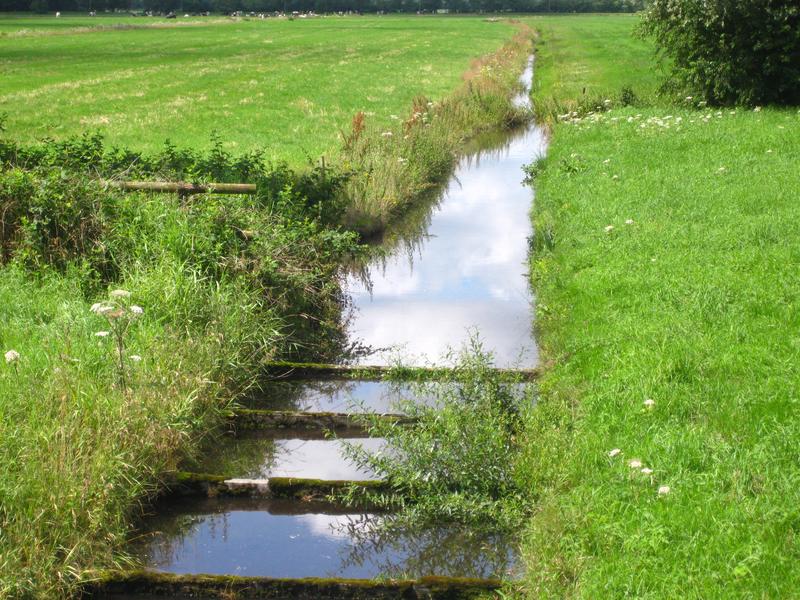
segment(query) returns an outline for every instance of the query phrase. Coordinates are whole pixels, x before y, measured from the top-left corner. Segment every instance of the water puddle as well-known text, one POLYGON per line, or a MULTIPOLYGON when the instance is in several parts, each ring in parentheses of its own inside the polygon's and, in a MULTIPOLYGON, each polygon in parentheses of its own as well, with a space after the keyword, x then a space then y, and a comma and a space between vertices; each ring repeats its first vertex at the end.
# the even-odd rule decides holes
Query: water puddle
MULTIPOLYGON (((537 349, 532 336, 532 299, 527 273, 528 239, 532 232, 529 214, 533 197, 532 189, 521 184, 523 166, 544 153, 546 141, 541 128, 531 126, 506 137, 503 145, 471 154, 461 160, 430 220, 426 234, 406 253, 398 252, 369 266, 369 284, 362 277, 350 276, 346 286, 353 299, 354 309, 350 327, 351 338, 377 351, 363 359, 364 364, 392 364, 399 357, 407 364, 437 364, 450 348, 459 349, 473 330, 479 332, 484 348, 493 352, 497 366, 533 366, 537 359, 537 349)), ((532 75, 531 65, 521 79, 528 89, 532 75)), ((519 106, 530 106, 526 93, 515 100, 519 106)))
POLYGON ((334 480, 355 480, 360 481, 376 479, 373 473, 359 468, 346 459, 343 453, 343 442, 359 446, 372 453, 381 451, 385 446, 385 439, 374 438, 308 439, 312 436, 305 432, 298 432, 298 437, 275 437, 291 435, 283 431, 271 432, 248 432, 240 436, 222 438, 214 446, 214 451, 194 465, 189 465, 192 471, 252 479, 260 479, 272 477, 289 477, 334 480))
POLYGON ((134 549, 137 556, 153 570, 178 574, 223 574, 272 577, 342 577, 346 578, 405 577, 412 578, 431 575, 490 578, 507 577, 514 571, 512 547, 500 536, 479 535, 452 527, 418 528, 414 531, 389 530, 390 534, 375 534, 378 523, 387 516, 334 511, 313 512, 298 502, 244 499, 206 499, 160 507, 158 515, 148 522, 148 529, 134 549))

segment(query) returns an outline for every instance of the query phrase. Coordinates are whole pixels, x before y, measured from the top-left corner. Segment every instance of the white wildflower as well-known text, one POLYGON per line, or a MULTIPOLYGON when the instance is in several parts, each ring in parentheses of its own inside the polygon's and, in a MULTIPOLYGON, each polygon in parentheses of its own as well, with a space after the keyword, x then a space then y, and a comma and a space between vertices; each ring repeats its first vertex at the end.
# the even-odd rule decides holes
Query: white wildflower
POLYGON ((651 408, 655 405, 655 401, 652 399, 646 399, 643 403, 645 407, 650 408, 651 408))
POLYGON ((637 469, 642 467, 643 466, 641 461, 637 459, 631 459, 628 463, 629 467, 637 469))
POLYGON ((625 222, 626 225, 630 225, 634 224, 634 220, 632 219, 627 219, 625 222))
POLYGON ((612 180, 618 180, 619 178, 619 176, 615 174, 615 175, 612 176, 612 180))
POLYGON ((90 311, 94 313, 99 313, 100 308, 104 305, 101 303, 95 303, 90 307, 90 311))
POLYGON ((390 131, 386 131, 381 134, 383 138, 388 138, 393 136, 393 133, 390 131))
POLYGON ((130 360, 137 363, 141 361, 142 359, 143 358, 139 355, 135 355, 135 354, 129 356, 130 360))
POLYGON ((612 458, 618 456, 622 452, 620 448, 615 448, 608 452, 608 456, 612 458))
POLYGON ((110 333, 109 331, 99 331, 94 334, 97 337, 99 337, 104 338, 102 337, 107 337, 110 333))
POLYGON ((671 490, 669 486, 665 485, 658 487, 658 495, 660 496, 669 494, 671 490))
POLYGON ((652 468, 644 467, 641 469, 641 473, 647 475, 651 475, 653 472, 652 468))
POLYGON ((755 113, 756 112, 760 112, 762 109, 762 107, 761 106, 757 106, 753 109, 755 113))
POLYGON ((612 225, 608 225, 604 228, 605 232, 609 233, 613 231, 614 230, 614 226, 612 225))
POLYGON ((140 315, 144 312, 143 308, 137 305, 131 305, 130 308, 131 313, 135 315, 140 315))
POLYGON ((5 360, 7 364, 11 364, 16 362, 20 359, 20 355, 16 350, 11 349, 5 353, 5 360))
POLYGON ((721 173, 726 171, 726 167, 725 166, 721 166, 717 171, 721 173))
POLYGON ((115 298, 127 298, 131 296, 131 292, 121 289, 117 289, 110 292, 110 297, 115 298))

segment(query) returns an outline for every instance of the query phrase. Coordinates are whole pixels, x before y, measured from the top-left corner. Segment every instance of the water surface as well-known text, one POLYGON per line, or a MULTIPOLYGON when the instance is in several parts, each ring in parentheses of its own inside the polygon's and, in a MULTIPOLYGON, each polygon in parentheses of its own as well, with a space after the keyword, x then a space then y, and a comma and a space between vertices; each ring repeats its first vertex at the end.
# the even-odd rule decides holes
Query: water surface
POLYGON ((309 512, 308 507, 296 502, 228 498, 224 499, 206 499, 159 508, 159 515, 148 522, 148 529, 133 550, 148 568, 176 574, 222 574, 273 577, 340 577, 351 578, 445 576, 481 577, 507 577, 513 568, 513 556, 510 545, 499 535, 479 535, 454 526, 420 527, 413 531, 389 528, 384 533, 378 526, 385 516, 337 511, 309 512))
MULTIPOLYGON (((528 239, 531 234, 530 211, 533 195, 531 188, 522 185, 522 167, 544 152, 545 140, 541 128, 531 126, 507 137, 503 145, 468 155, 460 161, 432 215, 426 235, 407 253, 397 252, 387 259, 375 261, 369 268, 370 284, 352 275, 346 283, 355 305, 350 327, 352 339, 375 350, 362 363, 390 364, 399 358, 408 364, 440 364, 448 349, 460 349, 472 331, 478 332, 486 350, 493 351, 497 366, 533 366, 537 359, 537 350, 531 333, 532 301, 527 272, 528 239)), ((521 80, 529 90, 533 70, 530 64, 521 80)), ((528 93, 518 96, 517 105, 529 106, 528 93)))

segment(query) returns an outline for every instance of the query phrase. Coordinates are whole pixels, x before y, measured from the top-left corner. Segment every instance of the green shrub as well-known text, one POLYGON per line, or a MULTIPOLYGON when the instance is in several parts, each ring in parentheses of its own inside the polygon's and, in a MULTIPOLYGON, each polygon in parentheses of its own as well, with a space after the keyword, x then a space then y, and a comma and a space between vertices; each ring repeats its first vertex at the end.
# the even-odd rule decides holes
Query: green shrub
POLYGON ((492 528, 509 528, 517 523, 520 491, 516 476, 519 432, 525 411, 533 405, 530 386, 500 378, 492 368, 492 356, 484 352, 477 338, 455 360, 452 380, 440 382, 421 382, 412 386, 413 398, 400 400, 394 408, 416 420, 412 426, 398 425, 367 416, 363 417, 373 437, 386 438, 388 447, 380 453, 373 454, 356 445, 347 445, 347 454, 356 463, 385 477, 397 493, 377 500, 393 508, 401 507, 399 518, 410 523, 441 520, 454 521, 492 528))
POLYGON ((800 100, 800 4, 793 0, 652 0, 645 14, 642 32, 655 38, 663 54, 673 60, 673 82, 685 92, 703 96, 706 100, 715 104, 797 104, 800 100))

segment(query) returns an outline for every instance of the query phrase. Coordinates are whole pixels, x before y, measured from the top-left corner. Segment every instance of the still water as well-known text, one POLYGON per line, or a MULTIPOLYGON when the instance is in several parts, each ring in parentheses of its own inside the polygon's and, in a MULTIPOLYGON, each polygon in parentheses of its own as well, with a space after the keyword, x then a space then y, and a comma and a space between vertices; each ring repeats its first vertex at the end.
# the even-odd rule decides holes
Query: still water
MULTIPOLYGON (((544 153, 546 141, 541 128, 531 126, 504 138, 504 143, 470 154, 461 160, 430 220, 425 238, 407 253, 399 252, 384 260, 376 261, 369 269, 369 284, 360 277, 350 276, 346 286, 353 299, 354 307, 350 328, 351 339, 376 350, 362 360, 364 364, 390 364, 398 359, 412 365, 441 364, 443 355, 450 349, 460 349, 472 331, 477 331, 485 349, 493 352, 497 366, 533 366, 537 359, 537 350, 532 335, 532 299, 527 272, 528 239, 532 232, 529 213, 533 197, 532 189, 521 184, 523 166, 544 153)), ((530 64, 521 79, 529 90, 533 70, 530 64)), ((529 106, 527 93, 518 97, 517 105, 529 106)))
POLYGON ((215 443, 213 451, 195 465, 190 466, 190 470, 242 478, 258 479, 274 477, 289 477, 334 480, 369 480, 378 478, 370 471, 365 470, 350 462, 343 452, 343 444, 349 444, 359 447, 371 453, 379 452, 387 445, 384 439, 374 438, 311 439, 301 431, 299 437, 276 437, 291 435, 291 432, 279 431, 271 433, 248 432, 236 437, 226 437, 215 443))
POLYGON ((181 574, 195 573, 294 578, 315 577, 371 578, 378 577, 416 577, 434 574, 443 576, 508 577, 514 568, 512 547, 500 536, 477 535, 456 527, 423 527, 407 530, 377 527, 386 516, 337 511, 315 512, 297 502, 253 499, 249 498, 227 500, 206 499, 160 507, 158 516, 148 522, 148 528, 134 551, 145 564, 160 571, 181 574))

